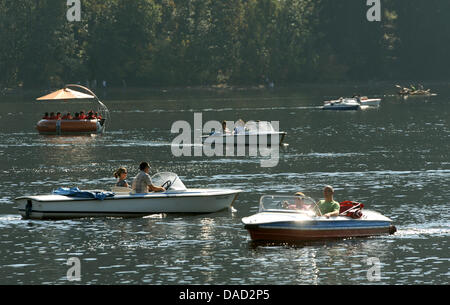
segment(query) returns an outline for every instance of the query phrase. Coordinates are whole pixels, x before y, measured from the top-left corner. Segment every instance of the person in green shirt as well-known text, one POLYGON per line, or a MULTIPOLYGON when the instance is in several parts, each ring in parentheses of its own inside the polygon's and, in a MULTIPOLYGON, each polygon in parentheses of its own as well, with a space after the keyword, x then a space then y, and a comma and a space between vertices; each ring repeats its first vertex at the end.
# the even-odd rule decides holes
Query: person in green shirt
POLYGON ((328 218, 332 216, 339 216, 340 206, 340 205, 337 201, 333 200, 333 198, 334 190, 332 186, 326 185, 323 190, 324 194, 324 199, 320 200, 317 204, 316 213, 320 216, 324 216, 328 218))

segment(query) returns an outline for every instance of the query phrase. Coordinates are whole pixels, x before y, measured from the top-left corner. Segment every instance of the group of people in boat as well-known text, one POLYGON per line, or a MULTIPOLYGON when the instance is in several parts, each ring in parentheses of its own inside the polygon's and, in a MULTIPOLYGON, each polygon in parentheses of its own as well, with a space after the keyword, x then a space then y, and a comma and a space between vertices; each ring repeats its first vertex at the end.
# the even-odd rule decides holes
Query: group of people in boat
MULTIPOLYGON (((167 191, 164 187, 162 187, 153 185, 151 178, 149 174, 150 170, 150 166, 148 162, 141 162, 139 167, 140 171, 134 178, 130 189, 136 193, 161 192, 167 191)), ((114 175, 118 180, 115 186, 118 187, 130 188, 130 186, 126 180, 127 176, 127 169, 124 167, 119 167, 114 173, 114 175)))
POLYGON ((73 117, 70 112, 67 112, 67 113, 63 115, 59 112, 55 113, 50 111, 50 115, 47 111, 42 118, 44 120, 91 120, 96 119, 101 121, 102 117, 98 112, 93 112, 91 109, 86 115, 84 111, 76 112, 73 117))
MULTIPOLYGON (((247 129, 245 126, 245 121, 241 119, 239 119, 235 125, 235 126, 232 132, 227 126, 227 123, 224 119, 222 122, 222 133, 225 134, 239 134, 243 133, 248 130, 247 129)), ((260 120, 256 121, 259 122, 259 121, 260 120)))

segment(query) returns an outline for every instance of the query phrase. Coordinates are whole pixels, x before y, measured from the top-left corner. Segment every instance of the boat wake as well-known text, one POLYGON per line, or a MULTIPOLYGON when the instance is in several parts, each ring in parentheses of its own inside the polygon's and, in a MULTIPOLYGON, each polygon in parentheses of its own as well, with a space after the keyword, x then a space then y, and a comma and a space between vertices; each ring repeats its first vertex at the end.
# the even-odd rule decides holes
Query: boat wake
POLYGON ((415 225, 409 225, 405 227, 399 226, 396 228, 398 229, 394 236, 397 238, 402 238, 409 239, 407 238, 418 239, 424 239, 428 238, 432 236, 434 237, 439 236, 450 236, 450 228, 446 225, 442 223, 431 223, 425 225, 421 224, 415 225))

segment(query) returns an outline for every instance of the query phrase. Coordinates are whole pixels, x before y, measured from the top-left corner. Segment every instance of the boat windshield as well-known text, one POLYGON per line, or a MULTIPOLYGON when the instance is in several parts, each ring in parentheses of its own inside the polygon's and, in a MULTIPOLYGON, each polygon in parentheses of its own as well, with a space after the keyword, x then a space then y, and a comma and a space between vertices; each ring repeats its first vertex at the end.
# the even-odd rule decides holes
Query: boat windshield
POLYGON ((314 209, 317 203, 312 198, 305 196, 292 196, 270 195, 265 195, 260 198, 259 212, 275 211, 278 212, 303 212, 314 213, 314 209))
POLYGON ((276 131, 274 129, 270 122, 266 121, 257 121, 259 122, 252 121, 248 121, 245 125, 246 130, 251 134, 252 133, 272 133, 276 131))
POLYGON ((187 189, 186 187, 178 176, 177 174, 169 172, 161 172, 157 173, 151 177, 152 181, 153 184, 157 186, 162 186, 166 188, 166 190, 179 191, 186 191, 187 189))

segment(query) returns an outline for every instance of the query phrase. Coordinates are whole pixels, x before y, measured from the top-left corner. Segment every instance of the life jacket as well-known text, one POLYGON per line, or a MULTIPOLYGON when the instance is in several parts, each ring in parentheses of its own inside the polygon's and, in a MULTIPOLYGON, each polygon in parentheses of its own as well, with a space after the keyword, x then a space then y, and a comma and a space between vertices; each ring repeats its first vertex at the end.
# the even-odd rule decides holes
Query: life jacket
POLYGON ((340 215, 350 217, 356 219, 361 218, 362 214, 361 210, 364 206, 364 204, 358 202, 350 201, 342 201, 344 202, 340 202, 340 212, 339 210, 340 215))

